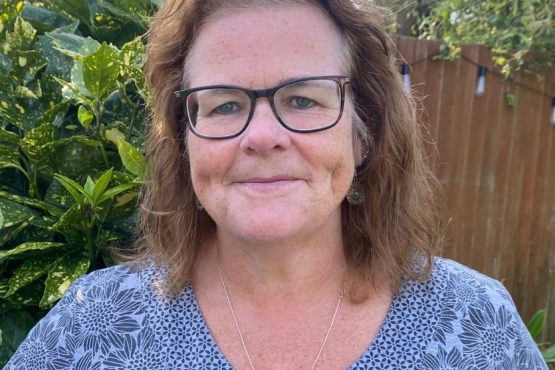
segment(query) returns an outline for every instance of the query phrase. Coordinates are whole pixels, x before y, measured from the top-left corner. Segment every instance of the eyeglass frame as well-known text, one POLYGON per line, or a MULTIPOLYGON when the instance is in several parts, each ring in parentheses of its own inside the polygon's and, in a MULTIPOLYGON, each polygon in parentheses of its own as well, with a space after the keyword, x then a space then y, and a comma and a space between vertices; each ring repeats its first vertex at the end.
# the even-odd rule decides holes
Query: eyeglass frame
POLYGON ((233 138, 239 136, 246 130, 252 119, 256 106, 256 100, 261 97, 266 97, 269 101, 274 115, 280 124, 288 130, 297 133, 309 133, 323 131, 334 127, 340 120, 343 114, 345 98, 345 85, 352 83, 351 77, 347 76, 335 75, 337 76, 315 76, 305 77, 288 81, 268 89, 249 89, 232 85, 210 85, 176 91, 173 93, 176 98, 181 100, 183 109, 186 116, 189 129, 198 137, 210 140, 219 140, 233 138), (336 82, 340 88, 341 97, 338 118, 331 124, 324 126, 311 129, 296 129, 289 126, 284 122, 277 109, 274 100, 275 93, 284 87, 297 83, 312 80, 332 80, 336 82), (196 131, 189 116, 189 111, 187 105, 187 98, 194 92, 218 88, 239 90, 247 94, 250 99, 250 111, 247 119, 242 129, 233 134, 222 136, 209 136, 201 134, 196 131))

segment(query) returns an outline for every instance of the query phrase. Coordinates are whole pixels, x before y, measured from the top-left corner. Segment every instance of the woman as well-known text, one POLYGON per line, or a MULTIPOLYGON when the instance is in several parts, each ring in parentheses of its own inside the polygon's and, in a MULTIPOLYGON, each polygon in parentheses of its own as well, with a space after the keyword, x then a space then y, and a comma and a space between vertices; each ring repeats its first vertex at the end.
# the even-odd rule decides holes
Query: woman
POLYGON ((149 36, 147 74, 154 97, 155 114, 147 152, 153 170, 142 201, 140 252, 136 263, 92 273, 76 282, 60 302, 32 332, 9 363, 6 369, 296 369, 547 369, 517 313, 509 295, 499 283, 451 261, 434 259, 441 231, 437 201, 440 187, 424 164, 413 102, 404 92, 378 12, 344 0, 166 0, 154 22, 149 36))

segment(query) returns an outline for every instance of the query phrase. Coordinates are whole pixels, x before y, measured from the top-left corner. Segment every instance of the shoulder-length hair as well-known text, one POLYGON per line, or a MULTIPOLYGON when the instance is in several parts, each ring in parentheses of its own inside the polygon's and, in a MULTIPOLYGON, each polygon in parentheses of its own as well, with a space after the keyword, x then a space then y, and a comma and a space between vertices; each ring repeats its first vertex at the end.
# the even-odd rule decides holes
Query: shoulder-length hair
MULTIPOLYGON (((345 200, 342 205, 342 225, 345 255, 352 276, 362 283, 371 282, 377 268, 386 271, 396 284, 402 276, 425 278, 432 267, 434 255, 439 246, 442 229, 440 211, 441 186, 425 163, 422 134, 417 118, 415 101, 405 92, 395 59, 393 41, 386 35, 383 9, 370 4, 351 0, 166 0, 155 17, 148 34, 146 76, 153 98, 153 113, 147 140, 148 180, 143 188, 139 218, 137 252, 133 258, 148 257, 171 268, 166 281, 174 294, 180 292, 190 280, 201 245, 217 228, 209 214, 196 208, 183 125, 183 109, 172 93, 183 88, 184 69, 195 38, 206 21, 219 14, 259 6, 290 4, 309 4, 323 10, 343 37, 347 72, 354 82, 353 125, 357 141, 363 144, 365 161, 357 170, 357 179, 363 190, 363 203, 354 207, 345 200)), ((365 301, 364 289, 351 289, 352 301, 365 301)))

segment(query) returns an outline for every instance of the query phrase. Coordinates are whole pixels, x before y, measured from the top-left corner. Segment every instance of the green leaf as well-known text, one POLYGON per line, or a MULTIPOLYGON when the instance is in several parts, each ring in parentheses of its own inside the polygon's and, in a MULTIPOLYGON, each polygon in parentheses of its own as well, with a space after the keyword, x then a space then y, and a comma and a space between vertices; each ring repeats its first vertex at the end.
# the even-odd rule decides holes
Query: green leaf
POLYGON ((510 107, 515 107, 516 105, 516 96, 513 94, 506 92, 505 91, 504 96, 505 104, 510 107))
POLYGON ((84 142, 83 143, 77 140, 69 140, 73 138, 69 138, 68 141, 56 148, 52 157, 52 165, 57 167, 57 172, 71 178, 79 178, 84 174, 97 172, 100 168, 105 168, 102 153, 99 147, 101 145, 98 141, 96 147, 92 148, 84 142))
POLYGON ((94 188, 94 183, 90 176, 87 176, 87 179, 84 188, 84 189, 87 195, 88 194, 91 200, 91 204, 94 204, 92 200, 92 195, 94 188))
POLYGON ((101 197, 98 199, 97 204, 99 204, 110 198, 115 196, 125 191, 135 187, 140 184, 133 183, 129 183, 127 184, 123 184, 119 185, 107 190, 107 191, 103 193, 101 197))
POLYGON ((532 318, 528 321, 527 328, 532 338, 536 338, 543 330, 546 322, 546 314, 545 310, 542 309, 534 314, 532 318))
POLYGON ((121 140, 125 140, 125 136, 122 132, 115 128, 110 128, 105 131, 105 138, 112 143, 117 146, 120 139, 121 140))
POLYGON ((18 224, 34 216, 36 214, 32 210, 27 207, 9 200, 3 199, 0 198, 0 209, 2 212, 4 219, 4 228, 10 227, 18 224))
POLYGON ((16 148, 9 146, 0 145, 0 156, 5 157, 3 156, 18 157, 18 153, 19 154, 16 148))
POLYGON ((19 310, 10 310, 3 315, 0 319, 0 329, 2 333, 2 345, 10 349, 11 351, 15 351, 26 337, 28 333, 34 325, 35 323, 32 317, 27 312, 19 310))
POLYGON ((18 98, 25 99, 39 99, 39 97, 32 91, 28 88, 24 86, 17 86, 14 92, 14 96, 18 98))
POLYGON ((58 131, 56 127, 51 125, 42 125, 31 130, 22 140, 20 145, 23 151, 31 158, 35 160, 41 160, 44 154, 41 151, 42 147, 47 144, 56 141, 58 137, 58 131))
POLYGON ((111 179, 113 170, 112 168, 108 170, 95 182, 94 189, 92 193, 93 204, 97 204, 97 202, 99 198, 104 192, 108 185, 111 179))
MULTIPOLYGON (((132 215, 136 208, 138 193, 138 187, 135 187, 115 195, 111 198, 102 199, 102 202, 97 202, 98 219, 103 220, 106 224, 102 225, 105 227, 112 228, 112 227, 125 229, 124 232, 128 233, 129 235, 133 233, 133 226, 129 229, 124 219, 135 219, 132 215), (105 199, 111 199, 111 202, 105 202, 105 199)), ((112 176, 112 180, 109 185, 108 189, 121 185, 130 183, 140 185, 132 180, 136 178, 132 174, 115 171, 112 176)))
MULTIPOLYGON (((71 70, 71 85, 80 92, 77 94, 78 97, 82 95, 88 97, 86 98, 92 101, 94 97, 93 93, 89 91, 85 83, 83 73, 83 62, 80 60, 75 60, 73 66, 71 70)), ((95 106, 92 104, 86 104, 89 106, 95 106)), ((71 91, 75 93, 74 89, 71 91)))
POLYGON ((31 256, 41 255, 45 253, 45 251, 58 248, 65 246, 65 244, 52 242, 28 242, 20 245, 15 248, 8 250, 0 250, 0 262, 7 260, 15 260, 28 258, 31 256))
MULTIPOLYGON (((16 240, 20 233, 21 235, 28 225, 29 224, 25 222, 21 222, 21 223, 0 229, 0 245, 7 245, 8 243, 12 243, 12 241, 16 240)), ((18 242, 14 244, 19 244, 18 242)))
POLYGON ((6 37, 8 46, 11 51, 18 51, 29 50, 34 39, 36 34, 36 30, 27 22, 20 17, 17 17, 15 21, 13 33, 8 33, 6 37))
POLYGON ((7 155, 0 153, 0 169, 5 168, 13 168, 17 169, 22 172, 26 177, 28 175, 27 174, 25 170, 21 167, 19 160, 19 156, 11 155, 7 155))
POLYGON ((57 50, 75 59, 80 59, 93 53, 99 49, 101 44, 97 41, 89 37, 84 37, 76 35, 72 33, 63 33, 53 32, 45 34, 52 41, 57 50))
POLYGON ((23 131, 30 131, 34 126, 35 118, 29 108, 25 107, 13 98, 13 91, 4 87, 0 86, 0 117, 11 123, 23 131))
POLYGON ((18 135, 15 133, 2 129, 0 129, 0 141, 3 142, 13 144, 19 144, 20 139, 18 135))
POLYGON ((133 80, 142 94, 146 95, 145 88, 145 79, 144 74, 142 71, 145 58, 145 52, 143 43, 141 37, 137 37, 132 41, 125 44, 122 49, 119 55, 120 63, 120 75, 123 76, 124 80, 133 80))
POLYGON ((92 24, 91 17, 91 12, 88 5, 87 1, 83 0, 47 0, 43 1, 48 8, 56 11, 70 18, 78 20, 86 24, 92 24))
POLYGON ((122 67, 126 67, 127 66, 142 69, 144 64, 145 54, 145 50, 144 45, 142 41, 142 37, 140 36, 127 43, 122 47, 119 55, 119 59, 122 67))
POLYGON ((0 229, 2 229, 4 225, 4 219, 3 214, 1 208, 0 211, 0 229))
POLYGON ((59 51, 54 45, 54 40, 44 35, 38 37, 37 47, 39 47, 42 51, 43 56, 47 63, 46 73, 52 76, 55 76, 64 80, 70 80, 70 72, 73 65, 73 59, 59 51))
POLYGON ((66 291, 76 280, 87 272, 90 262, 88 257, 83 252, 73 252, 60 259, 52 268, 49 272, 43 297, 39 305, 42 309, 50 306, 56 301, 63 296, 66 291))
POLYGON ((114 49, 103 42, 99 50, 83 59, 83 77, 84 83, 88 91, 90 91, 96 100, 100 100, 105 94, 113 89, 115 85, 119 71, 118 55, 114 49))
POLYGON ((50 204, 46 202, 31 198, 21 196, 4 191, 0 191, 0 198, 6 199, 20 204, 40 209, 47 211, 54 215, 60 215, 64 213, 62 209, 54 205, 50 204))
POLYGON ((52 228, 53 230, 58 231, 65 234, 65 231, 69 229, 76 228, 80 226, 83 219, 82 214, 78 205, 76 204, 71 207, 67 212, 63 214, 52 228))
POLYGON ((27 20, 32 24, 35 29, 41 33, 47 32, 61 27, 66 26, 71 24, 71 22, 62 16, 52 11, 47 10, 43 7, 36 7, 30 4, 27 4, 22 11, 21 16, 27 20))
POLYGON ((54 178, 47 189, 45 194, 44 201, 50 204, 53 204, 57 206, 66 210, 68 209, 76 203, 72 195, 68 193, 64 186, 55 178, 54 178))
POLYGON ((24 7, 24 2, 20 0, 5 0, 0 3, 0 24, 4 23, 5 24, 11 24, 16 17, 20 14, 24 7))
MULTIPOLYGON (((85 165, 88 160, 79 156, 81 150, 83 146, 75 144, 84 144, 87 146, 97 148, 102 145, 100 142, 81 136, 73 136, 71 137, 54 141, 46 144, 39 148, 34 155, 35 160, 42 164, 57 168, 61 173, 65 173, 63 169, 72 164, 79 167, 79 174, 88 169, 85 165)), ((95 156, 96 150, 92 151, 88 148, 84 151, 92 160, 95 156)))
POLYGON ((555 363, 555 345, 553 345, 542 351, 541 352, 544 359, 546 363, 555 363))
POLYGON ((36 280, 32 282, 21 288, 9 296, 4 299, 16 305, 27 306, 38 306, 40 302, 41 296, 44 291, 44 282, 41 280, 36 280))
POLYGON ((80 104, 78 111, 78 119, 82 126, 86 129, 88 129, 94 117, 94 116, 93 112, 88 110, 85 106, 81 105, 80 104))
POLYGON ((0 279, 0 296, 4 296, 7 292, 9 288, 9 279, 3 278, 4 279, 0 279))
POLYGON ((147 16, 149 10, 146 3, 142 1, 120 0, 99 0, 99 2, 105 9, 121 18, 127 19, 134 22, 136 24, 146 27, 148 22, 147 16))
POLYGON ((60 126, 63 120, 70 105, 68 101, 64 101, 55 105, 52 101, 54 105, 40 117, 37 120, 37 126, 41 126, 44 125, 49 124, 56 127, 60 126))
POLYGON ((84 202, 83 200, 83 196, 88 197, 88 199, 92 201, 84 189, 77 183, 73 180, 65 176, 56 173, 55 177, 66 189, 73 197, 79 206, 83 206, 84 202))
POLYGON ((14 271, 12 276, 9 281, 9 290, 2 296, 7 297, 13 294, 21 288, 40 278, 42 276, 46 274, 59 259, 61 256, 58 254, 53 254, 29 259, 24 261, 24 263, 14 271))
POLYGON ((146 162, 142 154, 135 148, 124 140, 119 140, 118 145, 118 151, 124 166, 127 170, 139 178, 139 179, 144 180, 146 168, 146 162))
MULTIPOLYGON (((65 99, 73 101, 78 101, 91 106, 95 103, 91 100, 92 94, 85 88, 84 84, 77 80, 75 82, 69 83, 65 81, 55 77, 54 78, 57 82, 63 86, 62 90, 62 94, 65 99)), ((74 79, 73 76, 74 67, 71 71, 72 75, 72 79, 74 79)))

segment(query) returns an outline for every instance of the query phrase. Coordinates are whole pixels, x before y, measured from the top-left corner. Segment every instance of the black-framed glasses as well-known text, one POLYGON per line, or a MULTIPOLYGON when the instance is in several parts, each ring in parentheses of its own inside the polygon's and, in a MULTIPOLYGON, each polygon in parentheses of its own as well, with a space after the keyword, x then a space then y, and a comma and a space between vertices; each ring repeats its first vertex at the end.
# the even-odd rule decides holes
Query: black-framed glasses
POLYGON ((352 81, 348 76, 315 76, 292 80, 268 89, 253 90, 229 85, 216 85, 193 88, 174 92, 175 96, 181 99, 189 127, 194 134, 202 138, 211 139, 223 139, 236 137, 245 131, 254 114, 257 98, 264 97, 268 98, 275 117, 288 130, 299 133, 307 133, 325 130, 335 126, 341 118, 343 112, 345 96, 345 86, 352 81))

